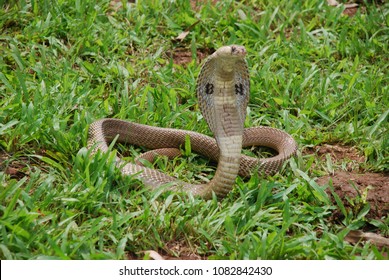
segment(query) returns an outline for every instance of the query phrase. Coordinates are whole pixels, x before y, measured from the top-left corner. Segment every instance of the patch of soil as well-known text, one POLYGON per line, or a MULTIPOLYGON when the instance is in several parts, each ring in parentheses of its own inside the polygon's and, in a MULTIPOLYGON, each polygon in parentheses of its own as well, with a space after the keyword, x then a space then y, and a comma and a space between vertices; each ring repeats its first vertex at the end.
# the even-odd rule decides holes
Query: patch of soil
MULTIPOLYGON (((364 13, 366 12, 366 8, 362 6, 361 6, 357 3, 348 3, 344 4, 341 5, 344 5, 344 9, 343 14, 351 17, 355 15, 359 9, 362 12, 360 13, 364 13)), ((331 6, 336 7, 340 5, 338 1, 334 0, 327 0, 328 5, 331 6)), ((364 1, 360 2, 363 3, 363 2, 364 1)), ((358 2, 357 0, 356 2, 358 2)))
POLYGON ((325 160, 325 158, 328 154, 331 158, 332 162, 345 162, 347 171, 360 170, 360 164, 365 163, 366 159, 364 155, 354 147, 347 146, 340 144, 332 144, 334 145, 326 144, 317 146, 313 147, 309 147, 303 150, 303 154, 314 154, 321 159, 325 160))
MULTIPOLYGON (((366 200, 370 205, 371 209, 367 216, 367 218, 380 220, 389 214, 389 174, 369 173, 358 174, 344 171, 337 171, 333 174, 324 176, 317 179, 317 183, 322 186, 328 184, 331 179, 334 191, 341 199, 345 207, 355 207, 349 203, 352 201, 356 201, 356 198, 360 198, 359 201, 366 200), (367 193, 366 197, 364 198, 366 191, 367 193)), ((332 191, 327 188, 328 193, 332 191)))
POLYGON ((324 156, 328 154, 330 155, 333 161, 338 161, 347 159, 361 163, 365 162, 365 157, 354 147, 345 146, 340 144, 328 145, 330 144, 322 144, 324 145, 315 147, 315 151, 317 155, 322 156, 324 156))
POLYGON ((10 175, 11 178, 20 180, 24 177, 29 175, 30 171, 28 165, 28 159, 25 157, 21 157, 17 160, 13 160, 11 161, 10 162, 9 157, 10 156, 5 153, 0 153, 0 171, 4 172, 5 174, 10 175))
MULTIPOLYGON (((192 9, 196 11, 199 11, 202 5, 207 4, 208 1, 191 0, 190 2, 191 6, 192 9)), ((219 0, 211 0, 210 3, 214 6, 218 1, 219 0)))
MULTIPOLYGON (((359 166, 367 160, 362 153, 355 148, 339 144, 324 144, 312 148, 308 148, 303 151, 304 154, 314 154, 320 158, 324 158, 329 155, 334 163, 346 163, 346 171, 341 170, 337 170, 332 174, 321 177, 317 179, 317 183, 322 186, 328 184, 331 180, 335 192, 341 199, 345 207, 356 207, 350 204, 350 200, 355 202, 358 198, 361 204, 364 199, 370 204, 371 209, 366 218, 377 219, 381 219, 389 214, 389 174, 364 172, 359 166)), ((341 213, 334 213, 335 216, 341 213)), ((330 193, 330 188, 326 190, 330 193)))
MULTIPOLYGON (((192 53, 190 50, 183 48, 177 48, 172 52, 167 54, 173 59, 174 64, 181 65, 185 65, 190 63, 193 59, 192 53)), ((198 62, 202 61, 206 57, 211 53, 212 53, 212 50, 204 49, 206 50, 197 50, 196 54, 198 62)))
POLYGON ((192 249, 186 245, 184 241, 176 241, 172 240, 166 244, 164 250, 157 250, 159 251, 150 250, 142 251, 135 254, 129 252, 126 257, 131 260, 136 260, 143 259, 147 255, 147 259, 160 260, 204 260, 207 258, 194 253, 192 249))
POLYGON ((194 251, 183 242, 176 241, 172 241, 167 243, 166 246, 167 247, 169 251, 174 252, 179 257, 173 257, 170 255, 168 256, 164 256, 164 259, 173 260, 179 260, 177 259, 184 260, 200 260, 204 259, 204 258, 197 254, 193 252, 194 251))

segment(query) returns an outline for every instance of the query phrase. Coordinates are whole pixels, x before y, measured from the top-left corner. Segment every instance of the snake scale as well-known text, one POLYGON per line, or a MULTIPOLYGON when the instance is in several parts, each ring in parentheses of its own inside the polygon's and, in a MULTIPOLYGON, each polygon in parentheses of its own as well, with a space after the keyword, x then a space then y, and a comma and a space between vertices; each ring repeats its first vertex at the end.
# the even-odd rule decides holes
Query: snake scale
POLYGON ((151 188, 157 188, 166 185, 168 189, 172 189, 198 195, 207 199, 211 198, 214 192, 220 198, 226 196, 233 188, 237 175, 248 176, 254 171, 267 174, 273 174, 279 170, 284 162, 295 154, 297 150, 297 144, 291 136, 282 130, 266 127, 259 127, 244 129, 244 123, 249 96, 250 86, 250 79, 247 63, 245 59, 246 49, 242 46, 232 45, 221 47, 206 59, 201 69, 197 82, 197 95, 200 109, 213 134, 214 138, 195 132, 185 130, 155 127, 122 120, 106 118, 94 122, 90 125, 89 132, 88 147, 95 153, 99 150, 106 153, 109 149, 109 143, 116 138, 118 142, 141 146, 151 149, 157 149, 161 153, 169 153, 169 149, 182 147, 185 143, 187 137, 189 137, 192 151, 208 157, 218 162, 217 169, 212 180, 204 184, 193 184, 184 182, 154 169, 145 167, 140 164, 124 162, 120 157, 116 156, 116 164, 121 170, 122 174, 134 176, 151 188), (241 154, 241 148, 250 146, 265 146, 277 150, 278 154, 272 158, 259 159, 247 156, 241 154))

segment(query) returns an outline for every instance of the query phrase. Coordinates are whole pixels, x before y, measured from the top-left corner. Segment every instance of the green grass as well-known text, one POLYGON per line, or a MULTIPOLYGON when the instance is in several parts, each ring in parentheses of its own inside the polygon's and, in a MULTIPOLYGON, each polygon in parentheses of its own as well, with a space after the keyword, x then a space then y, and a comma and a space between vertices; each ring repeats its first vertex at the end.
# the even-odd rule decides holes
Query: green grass
MULTIPOLYGON (((235 190, 223 200, 205 200, 174 193, 150 192, 132 178, 123 178, 112 162, 112 154, 90 156, 85 148, 88 124, 99 118, 112 117, 157 126, 187 129, 209 134, 207 126, 201 117, 195 96, 195 81, 200 68, 196 51, 206 53, 223 45, 234 43, 244 45, 248 51, 252 89, 246 127, 265 125, 284 129, 298 140, 300 150, 325 143, 342 143, 355 147, 368 158, 361 168, 376 172, 388 171, 389 58, 389 5, 366 4, 366 12, 350 17, 342 15, 342 8, 327 7, 326 1, 221 1, 215 5, 205 4, 192 11, 189 1, 140 1, 134 4, 124 2, 124 8, 114 11, 107 1, 35 1, 0 1, 0 183, 0 259, 122 259, 145 250, 159 250, 170 255, 179 254, 168 245, 176 242, 205 258, 215 259, 386 259, 384 253, 371 244, 351 245, 343 240, 349 230, 368 226, 387 231, 388 218, 369 221, 366 217, 369 208, 347 210, 338 198, 334 203, 314 180, 329 171, 328 164, 322 163, 315 155, 301 154, 278 175, 265 178, 237 179, 235 190), (171 53, 178 48, 187 48, 195 59, 187 65, 174 65, 171 53), (172 40, 198 20, 182 43, 172 40), (344 213, 344 221, 332 221, 331 213, 338 210, 344 213), (6 172, 10 167, 18 169, 17 175, 6 172)), ((212 176, 214 168, 204 159, 190 155, 172 162, 160 161, 156 164, 171 174, 186 180, 200 180, 212 176)), ((119 147, 129 159, 141 151, 137 148, 119 147)))

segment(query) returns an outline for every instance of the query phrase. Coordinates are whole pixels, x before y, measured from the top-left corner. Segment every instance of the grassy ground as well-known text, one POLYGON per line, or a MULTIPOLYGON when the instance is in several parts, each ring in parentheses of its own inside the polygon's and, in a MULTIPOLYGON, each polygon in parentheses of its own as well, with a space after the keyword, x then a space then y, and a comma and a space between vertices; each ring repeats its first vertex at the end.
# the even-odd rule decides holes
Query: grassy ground
MULTIPOLYGON (((331 185, 319 186, 314 179, 335 170, 344 168, 344 164, 320 160, 315 154, 301 153, 276 176, 265 178, 237 179, 235 190, 224 200, 205 200, 174 193, 150 192, 130 178, 123 178, 114 167, 108 155, 91 158, 85 148, 88 124, 99 118, 111 117, 164 127, 181 128, 209 134, 207 126, 201 118, 195 98, 195 80, 199 71, 199 59, 225 44, 243 44, 247 49, 252 83, 249 113, 245 127, 264 125, 285 129, 299 142, 300 150, 326 143, 340 143, 355 147, 367 159, 359 168, 375 172, 388 171, 388 151, 389 75, 388 70, 389 6, 368 4, 352 17, 342 14, 343 7, 328 7, 325 1, 291 1, 287 0, 229 1, 193 6, 187 1, 141 1, 135 4, 122 1, 125 5, 116 9, 107 1, 37 1, 1 1, 0 14, 0 259, 111 259, 142 258, 142 250, 155 250, 166 255, 180 257, 196 256, 213 259, 387 259, 387 254, 370 243, 351 245, 343 240, 350 230, 366 228, 388 232, 388 217, 372 220, 366 217, 370 205, 345 209, 341 201, 334 202, 324 189, 330 190, 331 185), (177 65, 178 51, 185 49, 193 59, 189 64, 177 65), (173 40, 187 28, 191 32, 181 41, 173 40), (346 218, 337 220, 330 214, 342 210, 346 218)), ((202 180, 213 175, 214 166, 204 159, 193 154, 170 162, 162 160, 156 164, 171 174, 187 180, 202 180)), ((136 147, 125 147, 128 160, 141 151, 136 147)))

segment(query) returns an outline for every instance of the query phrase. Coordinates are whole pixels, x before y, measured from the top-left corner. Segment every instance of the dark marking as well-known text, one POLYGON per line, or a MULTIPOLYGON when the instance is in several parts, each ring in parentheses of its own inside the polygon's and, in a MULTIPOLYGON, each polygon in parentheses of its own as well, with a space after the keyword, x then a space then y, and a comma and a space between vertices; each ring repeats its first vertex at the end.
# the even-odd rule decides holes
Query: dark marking
POLYGON ((205 87, 205 90, 206 94, 213 94, 214 90, 214 85, 210 83, 207 83, 205 87))
POLYGON ((243 95, 244 95, 243 84, 241 83, 237 84, 235 84, 235 90, 236 94, 243 95))

